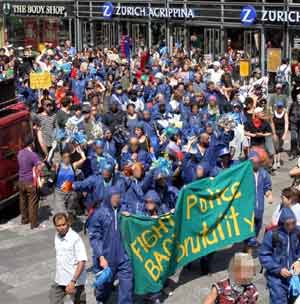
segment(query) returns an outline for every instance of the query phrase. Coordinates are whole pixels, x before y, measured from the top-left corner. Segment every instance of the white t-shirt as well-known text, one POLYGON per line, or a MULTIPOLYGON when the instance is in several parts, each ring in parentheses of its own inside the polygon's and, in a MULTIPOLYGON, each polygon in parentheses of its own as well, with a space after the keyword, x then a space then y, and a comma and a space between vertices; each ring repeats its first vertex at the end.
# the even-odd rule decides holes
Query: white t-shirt
MULTIPOLYGON (((291 209, 294 213, 296 217, 297 225, 300 225, 300 204, 297 203, 293 205, 292 204, 291 209)), ((277 225, 278 223, 281 212, 280 207, 280 203, 276 208, 273 214, 272 219, 272 224, 273 224, 277 225)))
MULTIPOLYGON (((67 286, 73 278, 77 267, 77 264, 82 261, 87 261, 87 255, 84 243, 78 234, 70 228, 66 235, 62 238, 56 233, 55 239, 56 261, 56 272, 55 281, 58 285, 63 286, 67 286)), ((81 274, 77 281, 76 286, 85 285, 87 278, 86 269, 81 274)))

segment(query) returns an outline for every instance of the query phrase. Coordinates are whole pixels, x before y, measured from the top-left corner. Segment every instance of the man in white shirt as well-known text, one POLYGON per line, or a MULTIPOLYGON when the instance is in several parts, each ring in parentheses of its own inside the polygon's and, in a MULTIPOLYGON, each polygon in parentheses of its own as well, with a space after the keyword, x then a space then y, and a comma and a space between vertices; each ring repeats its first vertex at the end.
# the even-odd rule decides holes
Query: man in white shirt
POLYGON ((85 268, 85 264, 87 260, 87 253, 83 242, 79 235, 74 231, 70 227, 68 216, 64 213, 58 213, 52 218, 57 232, 55 236, 56 264, 56 270, 55 283, 51 286, 50 295, 50 304, 60 304, 64 303, 64 298, 69 295, 74 304, 85 304, 86 302, 85 286, 87 278, 85 268))

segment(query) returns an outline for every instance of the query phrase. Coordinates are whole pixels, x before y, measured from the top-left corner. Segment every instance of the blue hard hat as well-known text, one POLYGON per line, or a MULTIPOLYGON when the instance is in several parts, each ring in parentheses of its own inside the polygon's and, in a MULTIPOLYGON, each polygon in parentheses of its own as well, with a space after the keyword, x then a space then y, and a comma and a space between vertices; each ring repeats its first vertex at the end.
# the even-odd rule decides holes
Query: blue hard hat
POLYGON ((230 151, 228 147, 225 147, 221 149, 218 153, 218 157, 220 157, 230 154, 230 151))
POLYGON ((93 283, 93 287, 96 288, 100 287, 101 286, 105 283, 107 282, 111 282, 113 276, 112 271, 110 267, 107 267, 95 275, 95 282, 93 283))

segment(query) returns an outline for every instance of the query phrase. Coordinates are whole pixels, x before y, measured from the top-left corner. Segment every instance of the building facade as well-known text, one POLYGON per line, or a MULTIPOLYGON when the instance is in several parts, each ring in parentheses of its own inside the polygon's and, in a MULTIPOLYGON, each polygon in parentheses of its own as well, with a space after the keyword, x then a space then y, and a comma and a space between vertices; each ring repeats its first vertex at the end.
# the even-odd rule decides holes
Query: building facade
POLYGON ((214 1, 180 0, 154 0, 150 1, 140 0, 125 1, 75 0, 30 0, 26 1, 18 0, 2 1, 2 15, 7 38, 11 43, 18 44, 24 42, 32 45, 45 41, 57 44, 67 38, 71 39, 79 50, 85 46, 111 47, 120 45, 122 34, 130 35, 134 51, 141 45, 150 46, 166 45, 171 51, 174 45, 182 45, 188 49, 192 46, 202 49, 204 53, 216 58, 229 48, 242 50, 247 58, 251 59, 264 70, 268 48, 279 48, 283 57, 298 58, 298 50, 300 46, 300 0, 272 0, 254 1, 220 0, 214 1))
POLYGON ((56 45, 58 45, 67 39, 74 40, 74 0, 50 0, 46 1, 38 0, 30 0, 26 1, 22 0, 10 0, 8 1, 1 1, 1 13, 4 26, 4 40, 15 46, 19 46, 30 45, 34 48, 38 48, 40 44, 47 42, 56 45))

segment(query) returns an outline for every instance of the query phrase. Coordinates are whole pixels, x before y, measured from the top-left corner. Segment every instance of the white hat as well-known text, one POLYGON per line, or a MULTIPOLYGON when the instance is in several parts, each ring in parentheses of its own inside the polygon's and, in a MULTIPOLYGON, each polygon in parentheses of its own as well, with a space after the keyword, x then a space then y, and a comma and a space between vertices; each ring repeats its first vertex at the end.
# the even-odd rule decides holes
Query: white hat
POLYGON ((264 111, 262 107, 256 107, 254 110, 254 114, 256 114, 260 113, 264 111))
POLYGON ((63 84, 63 80, 59 80, 57 83, 57 86, 63 86, 64 82, 63 84))
POLYGON ((157 72, 155 75, 155 78, 158 79, 163 79, 164 77, 164 76, 161 72, 157 72))
POLYGON ((221 65, 220 62, 216 61, 215 61, 213 62, 213 66, 221 67, 219 66, 221 65))

